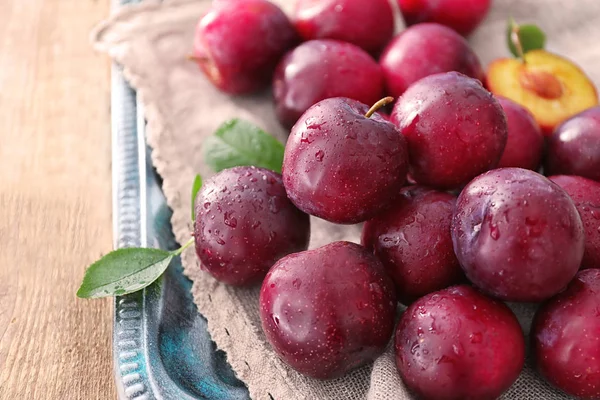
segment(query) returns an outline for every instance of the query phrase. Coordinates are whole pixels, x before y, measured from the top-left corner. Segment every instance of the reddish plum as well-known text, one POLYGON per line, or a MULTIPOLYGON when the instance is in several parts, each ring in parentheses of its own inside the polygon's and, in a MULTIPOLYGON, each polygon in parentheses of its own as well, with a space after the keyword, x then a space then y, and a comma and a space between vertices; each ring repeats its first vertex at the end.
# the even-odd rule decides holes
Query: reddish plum
POLYGON ((362 243, 380 259, 396 284, 398 299, 406 305, 427 294, 461 282, 464 276, 453 250, 450 228, 456 197, 449 194, 420 187, 408 187, 401 190, 401 195, 392 208, 365 223, 362 232, 362 243))
POLYGON ((296 29, 304 40, 323 39, 334 39, 354 44, 372 54, 378 53, 392 37, 394 30, 394 18, 392 9, 388 0, 299 0, 296 6, 294 21, 296 29))
POLYGON ((379 60, 383 70, 387 92, 394 97, 402 95, 410 85, 427 76, 443 72, 457 71, 473 78, 483 81, 485 75, 478 58, 465 39, 449 28, 438 24, 419 24, 407 29, 394 38, 388 45, 379 60))
POLYGON ((267 86, 271 80, 275 68, 280 59, 297 41, 297 35, 292 24, 284 13, 276 5, 264 0, 215 1, 210 11, 201 18, 196 28, 193 57, 209 80, 218 88, 226 93, 239 94, 252 92, 267 86))
POLYGON ((461 285, 442 290, 425 296, 413 303, 403 314, 396 329, 395 342, 396 365, 405 384, 424 400, 485 400, 497 398, 512 385, 519 375, 524 363, 525 353, 524 337, 517 319, 507 306, 498 301, 487 298, 472 287, 461 285))
POLYGON ((500 105, 491 93, 484 89, 480 82, 456 72, 447 72, 426 77, 411 86, 395 104, 391 120, 396 124, 407 141, 410 160, 410 173, 416 182, 423 185, 446 189, 457 187, 468 182, 472 178, 496 166, 506 145, 508 128, 505 115, 500 105))
POLYGON ((280 258, 290 253, 305 250, 308 246, 310 232, 309 217, 300 211, 288 200, 279 174, 266 169, 251 167, 235 167, 221 172, 204 183, 196 198, 195 242, 197 254, 202 266, 218 280, 229 284, 241 286, 257 283, 264 277, 271 266, 280 258))
POLYGON ((600 181, 600 106, 587 110, 571 118, 558 126, 548 140, 548 146, 545 172, 549 175, 559 174, 576 175, 600 181))
POLYGON ((291 127, 309 107, 322 100, 333 97, 348 97, 369 104, 373 104, 383 96, 383 75, 380 67, 370 55, 360 48, 352 44, 334 40, 313 40, 302 44, 286 55, 277 67, 273 80, 273 92, 277 116, 282 124, 287 127, 291 127))
POLYGON ((335 242, 318 249, 292 254, 280 260, 269 272, 262 285, 260 296, 260 315, 263 329, 269 342, 282 360, 299 372, 313 378, 328 379, 338 377, 355 368, 373 360, 383 352, 393 332, 396 302, 393 284, 376 258, 360 245, 347 242, 335 242))
POLYGON ((563 189, 538 173, 521 168, 503 168, 490 171, 477 177, 465 187, 459 196, 452 224, 452 235, 455 253, 468 278, 478 287, 487 293, 506 301, 536 302, 547 299, 563 289, 578 271, 584 251, 584 232, 581 220, 573 201, 563 189))
POLYGON ((407 157, 405 141, 393 124, 374 113, 370 118, 365 115, 370 107, 357 101, 345 98, 332 98, 321 101, 306 111, 292 129, 286 145, 283 164, 283 180, 289 198, 299 209, 307 213, 332 222, 347 224, 365 221, 389 205, 398 194, 406 179, 407 157))
POLYGON ((463 35, 469 35, 481 23, 487 14, 492 0, 397 0, 405 22, 408 25, 424 22, 434 22, 442 24, 451 28, 463 35))
POLYGON ((520 105, 511 100, 501 97, 497 97, 506 115, 508 126, 508 137, 506 146, 502 156, 498 164, 498 168, 503 167, 516 167, 535 170, 539 168, 544 146, 544 138, 540 128, 530 112, 520 105))
POLYGON ((532 345, 537 366, 542 375, 554 386, 579 399, 600 399, 600 269, 589 269, 579 273, 566 290, 543 304, 536 314, 532 327, 532 345))
POLYGON ((576 176, 553 176, 549 178, 566 191, 572 199, 581 217, 585 233, 585 249, 581 267, 582 269, 591 268, 600 268, 600 183, 584 178, 576 176))

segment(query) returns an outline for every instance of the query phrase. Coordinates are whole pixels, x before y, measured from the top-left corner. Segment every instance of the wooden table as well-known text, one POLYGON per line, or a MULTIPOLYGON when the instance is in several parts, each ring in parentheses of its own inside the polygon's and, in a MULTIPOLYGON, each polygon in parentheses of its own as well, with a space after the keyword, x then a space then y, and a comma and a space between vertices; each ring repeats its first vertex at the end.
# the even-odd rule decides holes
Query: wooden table
POLYGON ((110 0, 0 0, 0 399, 24 400, 37 399, 110 399, 116 397, 112 374, 111 346, 112 304, 110 299, 90 301, 78 299, 75 294, 87 265, 112 248, 109 61, 105 55, 95 54, 87 41, 90 29, 109 12, 110 0))

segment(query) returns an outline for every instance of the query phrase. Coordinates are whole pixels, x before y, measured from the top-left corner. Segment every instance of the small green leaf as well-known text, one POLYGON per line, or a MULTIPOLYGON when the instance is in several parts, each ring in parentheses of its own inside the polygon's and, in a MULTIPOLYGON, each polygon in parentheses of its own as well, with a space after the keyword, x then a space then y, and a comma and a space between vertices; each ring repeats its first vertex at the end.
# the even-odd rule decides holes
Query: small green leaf
POLYGON ((87 269, 82 283, 77 293, 78 298, 97 298, 118 295, 122 295, 137 291, 149 285, 162 275, 175 255, 170 252, 151 248, 123 248, 111 252, 94 263, 87 269))
POLYGON ((519 25, 511 18, 509 18, 507 26, 507 41, 510 52, 516 57, 521 58, 521 55, 518 47, 513 37, 513 29, 517 31, 518 40, 522 49, 522 53, 525 54, 531 50, 544 49, 545 46, 546 36, 542 30, 537 26, 533 24, 527 24, 519 25))
POLYGON ((196 220, 195 219, 195 201, 197 194, 201 188, 202 186, 202 179, 200 175, 196 175, 193 183, 191 196, 192 202, 191 201, 192 213, 192 221, 196 220))
POLYGON ((236 166, 254 166, 266 168, 277 172, 281 172, 284 150, 284 146, 276 139, 259 128, 244 120, 233 119, 222 124, 216 131, 214 136, 209 137, 204 143, 204 154, 206 163, 216 172, 236 166))

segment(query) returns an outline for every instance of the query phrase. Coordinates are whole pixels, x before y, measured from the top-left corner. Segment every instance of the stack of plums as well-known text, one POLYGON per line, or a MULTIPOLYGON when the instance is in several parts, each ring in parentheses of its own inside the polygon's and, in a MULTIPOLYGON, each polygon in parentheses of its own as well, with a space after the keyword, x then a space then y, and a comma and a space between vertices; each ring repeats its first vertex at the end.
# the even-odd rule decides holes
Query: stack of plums
MULTIPOLYGON (((236 167, 222 171, 207 181, 196 197, 195 241, 201 266, 221 282, 237 286, 260 285, 260 315, 265 336, 281 359, 300 373, 319 379, 336 378, 379 357, 393 336, 398 372, 405 383, 420 399, 489 399, 498 397, 515 382, 525 362, 525 338, 516 317, 502 301, 540 303, 530 335, 536 368, 552 385, 579 398, 600 399, 600 110, 586 85, 593 86, 576 66, 572 83, 567 73, 544 69, 564 92, 558 100, 538 87, 550 83, 534 76, 539 69, 495 72, 499 80, 515 79, 517 101, 495 96, 482 85, 487 76, 464 37, 478 25, 489 9, 489 0, 469 1, 470 7, 457 8, 455 0, 398 1, 408 27, 394 38, 394 14, 387 0, 299 0, 291 21, 278 7, 264 0, 219 0, 197 26, 194 56, 210 82, 231 95, 254 92, 272 84, 276 112, 282 124, 291 128, 281 174, 257 167, 236 167), (307 251, 310 233, 309 215, 339 224, 363 224, 361 244, 340 241, 307 251), (536 111, 545 103, 560 105, 542 112, 567 117, 542 126, 536 111), (389 96, 396 98, 389 115, 384 112, 389 96), (396 322, 398 302, 408 307, 396 322)), ((503 81, 488 88, 511 86, 503 81)))

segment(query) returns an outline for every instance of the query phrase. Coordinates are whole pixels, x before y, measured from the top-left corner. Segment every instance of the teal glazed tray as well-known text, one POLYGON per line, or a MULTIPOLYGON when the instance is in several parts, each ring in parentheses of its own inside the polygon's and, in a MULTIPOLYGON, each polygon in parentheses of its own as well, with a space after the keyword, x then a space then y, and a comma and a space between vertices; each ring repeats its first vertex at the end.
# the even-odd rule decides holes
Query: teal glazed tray
MULTIPOLYGON (((163 277, 142 291, 115 298, 113 336, 114 372, 119 399, 138 400, 168 399, 187 400, 205 399, 214 400, 249 400, 247 388, 234 374, 221 351, 217 350, 208 333, 206 321, 198 312, 191 295, 191 283, 183 274, 182 267, 178 259, 172 262, 163 277)), ((137 102, 135 92, 127 84, 118 65, 112 67, 111 99, 112 119, 113 199, 113 235, 115 248, 132 247, 153 247, 167 249, 177 248, 170 225, 171 211, 166 204, 161 188, 161 180, 152 166, 150 159, 151 150, 145 141, 145 123, 142 106, 137 102)), ((122 0, 113 5, 117 7, 130 2, 122 0)))

